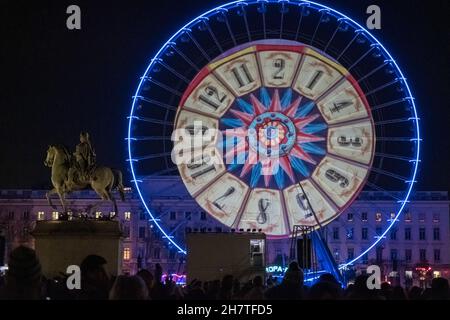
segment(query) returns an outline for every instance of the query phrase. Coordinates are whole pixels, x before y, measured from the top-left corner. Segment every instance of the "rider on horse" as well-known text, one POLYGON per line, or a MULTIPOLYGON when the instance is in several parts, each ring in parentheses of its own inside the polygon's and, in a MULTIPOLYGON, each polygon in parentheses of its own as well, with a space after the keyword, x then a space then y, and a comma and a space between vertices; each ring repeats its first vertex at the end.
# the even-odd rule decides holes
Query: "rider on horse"
POLYGON ((76 162, 76 170, 72 169, 69 171, 68 184, 71 185, 76 181, 74 181, 75 171, 78 173, 78 178, 79 182, 85 182, 89 181, 91 173, 95 166, 96 162, 96 155, 94 150, 90 142, 89 133, 85 132, 80 132, 80 143, 76 147, 74 154, 76 162))
POLYGON ((78 165, 80 170, 80 173, 82 180, 88 180, 89 178, 90 172, 95 165, 96 155, 89 138, 89 133, 85 132, 80 132, 80 143, 76 146, 76 150, 74 154, 78 165))

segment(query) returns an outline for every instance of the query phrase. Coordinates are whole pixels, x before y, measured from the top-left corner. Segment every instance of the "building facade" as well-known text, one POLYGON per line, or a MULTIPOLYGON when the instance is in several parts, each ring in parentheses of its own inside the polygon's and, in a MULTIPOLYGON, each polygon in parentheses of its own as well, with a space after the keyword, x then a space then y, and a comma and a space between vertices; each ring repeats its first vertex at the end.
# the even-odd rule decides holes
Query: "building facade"
MULTIPOLYGON (((162 225, 170 238, 184 247, 186 232, 230 232, 230 228, 219 223, 200 208, 188 193, 180 179, 176 177, 160 177, 143 180, 143 196, 156 221, 152 220, 143 208, 140 198, 129 189, 124 202, 118 201, 118 217, 123 233, 123 273, 133 274, 140 268, 153 269, 156 263, 160 264, 167 273, 181 275, 185 273, 185 255, 175 248, 159 230, 155 223, 162 225)), ((349 273, 358 274, 365 271, 368 265, 380 265, 383 280, 406 286, 416 285, 427 286, 433 277, 439 276, 450 278, 450 217, 448 196, 447 192, 415 192, 407 206, 405 212, 383 238, 378 245, 349 267, 349 273)), ((363 192, 355 202, 337 219, 325 226, 324 235, 331 253, 339 265, 355 258, 372 244, 376 238, 381 236, 394 216, 399 204, 381 192, 363 192)), ((0 232, 5 240, 5 249, 3 255, 5 263, 8 252, 18 245, 23 244, 33 247, 33 239, 30 233, 36 220, 51 219, 58 219, 58 211, 49 206, 46 200, 44 191, 20 190, 1 190, 0 195, 0 232)), ((266 260, 270 270, 283 269, 289 262, 291 239, 267 240, 266 260)), ((80 191, 68 198, 69 208, 74 212, 85 212, 92 206, 100 202, 95 193, 88 191, 80 191)), ((95 216, 100 217, 113 211, 111 204, 101 203, 95 210, 95 216)))
MULTIPOLYGON (((56 208, 49 205, 45 196, 46 191, 38 190, 0 190, 0 265, 7 265, 9 252, 19 245, 24 245, 34 248, 34 240, 31 234, 37 220, 59 220, 61 206, 58 198, 53 198, 52 201, 56 208)), ((148 256, 151 249, 151 227, 146 215, 141 208, 141 203, 128 189, 125 202, 117 201, 118 211, 117 215, 123 234, 123 245, 121 254, 123 258, 123 271, 127 273, 135 271, 138 266, 139 257, 148 256)), ((66 199, 69 210, 69 220, 74 215, 92 212, 92 216, 99 218, 105 215, 114 215, 112 204, 100 200, 94 191, 79 191, 72 194, 66 199)))

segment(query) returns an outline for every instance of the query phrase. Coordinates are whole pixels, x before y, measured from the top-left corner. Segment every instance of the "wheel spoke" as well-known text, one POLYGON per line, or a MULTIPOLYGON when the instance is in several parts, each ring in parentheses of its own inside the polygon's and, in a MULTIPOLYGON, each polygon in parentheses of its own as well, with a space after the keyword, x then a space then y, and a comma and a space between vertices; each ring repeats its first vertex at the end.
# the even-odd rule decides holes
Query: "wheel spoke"
POLYGON ((388 65, 388 61, 384 61, 384 63, 372 70, 364 76, 358 79, 358 83, 360 83, 365 79, 369 77, 387 65, 388 65))
POLYGON ((341 19, 340 19, 338 24, 332 35, 328 41, 323 51, 326 52, 329 46, 335 37, 335 36, 337 33, 341 25, 343 20, 341 19))
POLYGON ((177 108, 171 105, 151 99, 141 96, 136 96, 136 99, 138 99, 146 102, 150 104, 165 108, 172 111, 176 111, 177 109, 177 108))
POLYGON ((147 81, 148 81, 169 92, 170 92, 180 97, 182 96, 182 93, 154 79, 150 77, 147 77, 143 78, 147 81))
POLYGON ((384 153, 380 153, 376 152, 375 155, 375 156, 380 157, 392 159, 400 160, 408 162, 413 162, 417 160, 411 158, 397 155, 384 153))
POLYGON ((219 42, 218 42, 217 38, 214 33, 209 23, 209 19, 207 18, 206 17, 203 21, 210 35, 218 49, 219 49, 220 53, 223 53, 223 49, 219 42))
POLYGON ((135 120, 142 121, 155 124, 168 125, 173 125, 173 122, 171 122, 163 120, 151 118, 138 116, 133 116, 131 117, 135 120))
POLYGON ((183 53, 176 47, 176 43, 169 43, 170 47, 189 64, 192 68, 198 72, 200 69, 183 53))
POLYGON ((136 157, 132 159, 129 159, 129 161, 136 162, 144 160, 148 160, 158 158, 169 156, 171 155, 171 152, 167 152, 163 153, 160 153, 147 155, 136 157))
POLYGON ((297 42, 300 32, 300 31, 303 15, 305 6, 302 2, 300 5, 299 3, 300 11, 300 16, 297 27, 295 39, 297 42))
POLYGON ((408 181, 408 178, 390 172, 379 168, 372 167, 371 170, 372 171, 383 175, 392 177, 399 180, 406 182, 408 181))
POLYGON ((364 94, 367 96, 371 95, 388 87, 399 82, 399 80, 397 77, 396 79, 378 87, 364 94))
POLYGON ((169 136, 135 136, 137 137, 127 138, 126 139, 126 140, 137 141, 154 141, 167 140, 171 140, 171 137, 169 136))
POLYGON ((211 59, 209 55, 206 52, 200 45, 196 39, 193 35, 191 30, 190 29, 186 29, 185 32, 191 40, 195 45, 197 48, 207 61, 211 61, 211 59))

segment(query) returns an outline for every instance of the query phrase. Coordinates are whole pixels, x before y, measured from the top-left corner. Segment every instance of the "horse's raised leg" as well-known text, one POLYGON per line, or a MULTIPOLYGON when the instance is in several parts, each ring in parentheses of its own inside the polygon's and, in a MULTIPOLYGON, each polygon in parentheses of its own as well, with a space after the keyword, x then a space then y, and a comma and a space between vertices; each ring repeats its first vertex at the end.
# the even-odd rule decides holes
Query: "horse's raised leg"
POLYGON ((58 193, 56 189, 57 188, 53 188, 53 189, 47 192, 46 195, 47 200, 49 205, 54 209, 56 209, 56 208, 55 204, 54 206, 51 200, 51 195, 56 194, 54 193, 58 193))
POLYGON ((114 197, 113 198, 112 193, 106 190, 103 191, 101 196, 103 200, 111 201, 113 204, 113 206, 114 216, 110 217, 112 220, 117 214, 117 210, 118 210, 116 201, 114 197))
POLYGON ((65 199, 65 195, 64 191, 60 190, 57 191, 57 192, 59 196, 60 200, 63 210, 64 214, 67 214, 65 199))
POLYGON ((111 220, 115 218, 117 215, 118 210, 116 200, 110 193, 110 201, 112 201, 113 205, 114 215, 110 217, 111 220))

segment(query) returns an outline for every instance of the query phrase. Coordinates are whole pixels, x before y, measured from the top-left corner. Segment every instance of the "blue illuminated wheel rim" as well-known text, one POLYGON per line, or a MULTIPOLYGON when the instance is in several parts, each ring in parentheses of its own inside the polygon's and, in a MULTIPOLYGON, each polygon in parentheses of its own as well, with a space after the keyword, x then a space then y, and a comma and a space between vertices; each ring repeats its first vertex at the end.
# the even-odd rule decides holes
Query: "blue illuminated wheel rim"
POLYGON ((186 253, 181 243, 166 230, 153 211, 145 197, 141 182, 148 176, 169 175, 177 172, 177 168, 171 161, 170 154, 172 145, 170 139, 177 105, 186 87, 202 67, 224 52, 239 45, 258 40, 275 38, 297 41, 310 45, 327 54, 347 68, 360 85, 369 102, 375 125, 377 141, 374 161, 364 190, 371 190, 397 202, 397 207, 390 220, 373 242, 352 260, 340 265, 340 270, 356 262, 379 243, 394 225, 404 211, 416 180, 419 161, 421 139, 416 106, 409 86, 397 63, 381 43, 361 25, 343 14, 329 7, 310 1, 250 0, 231 2, 208 11, 189 22, 180 29, 160 48, 147 67, 134 94, 128 121, 127 147, 131 175, 137 192, 152 222, 169 242, 182 253, 186 253))

